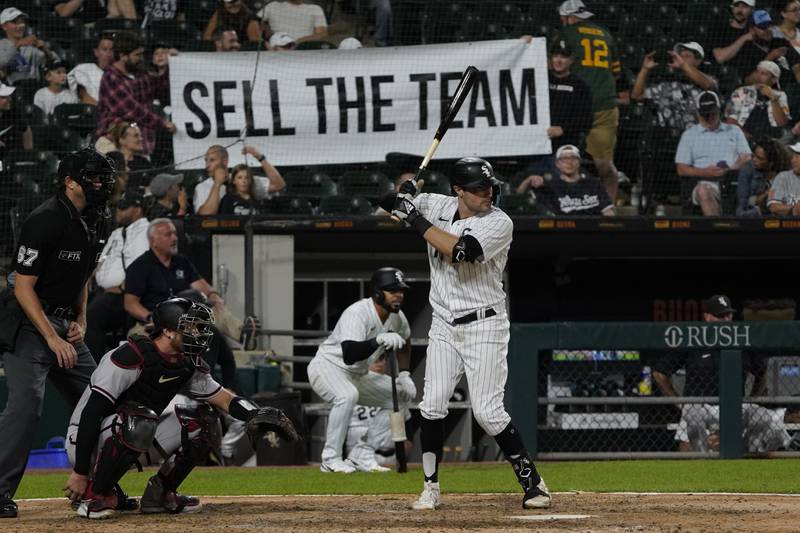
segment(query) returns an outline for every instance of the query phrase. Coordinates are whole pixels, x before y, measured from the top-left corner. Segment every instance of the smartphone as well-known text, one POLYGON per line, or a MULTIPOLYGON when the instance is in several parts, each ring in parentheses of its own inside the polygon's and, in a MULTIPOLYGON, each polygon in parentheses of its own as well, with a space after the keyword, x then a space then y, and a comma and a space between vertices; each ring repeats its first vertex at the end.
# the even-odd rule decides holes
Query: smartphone
POLYGON ((722 160, 717 162, 717 166, 720 168, 725 168, 725 169, 729 168, 729 166, 726 161, 722 160))

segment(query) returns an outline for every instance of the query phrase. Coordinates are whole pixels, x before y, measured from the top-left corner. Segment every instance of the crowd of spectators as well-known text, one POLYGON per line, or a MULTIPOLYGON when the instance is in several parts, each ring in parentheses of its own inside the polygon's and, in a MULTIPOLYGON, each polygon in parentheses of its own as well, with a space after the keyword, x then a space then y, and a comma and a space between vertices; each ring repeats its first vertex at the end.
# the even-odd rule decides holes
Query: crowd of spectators
MULTIPOLYGON (((614 215, 628 201, 629 179, 617 165, 647 190, 647 182, 676 178, 679 185, 669 197, 649 199, 681 203, 684 211, 707 215, 763 216, 797 214, 791 180, 774 181, 792 170, 790 155, 800 133, 800 0, 780 0, 765 6, 758 0, 733 0, 726 15, 702 21, 694 33, 685 29, 646 43, 613 19, 638 8, 622 1, 620 10, 610 11, 610 4, 567 0, 549 8, 560 22, 538 33, 547 36, 551 125, 547 131, 554 155, 528 158, 508 180, 507 193, 532 197, 538 213, 614 215), (622 122, 638 106, 653 115, 652 128, 645 133, 637 155, 617 143, 626 133, 622 122), (558 207, 565 189, 594 188, 594 179, 602 184, 606 192, 584 206, 558 207), (563 146, 581 157, 575 172, 563 171, 568 159, 554 156, 563 146), (633 155, 646 158, 638 173, 630 171, 633 155), (772 191, 773 183, 781 183, 782 191, 772 191), (681 37, 665 47, 669 36, 681 37)), ((115 196, 120 197, 127 187, 155 197, 149 205, 162 214, 239 214, 265 212, 265 202, 287 186, 283 176, 251 145, 242 150, 251 164, 234 172, 228 165, 225 147, 208 147, 206 176, 177 181, 155 195, 150 183, 157 177, 175 176, 171 148, 176 126, 170 121, 169 60, 182 49, 169 42, 168 35, 147 33, 148 26, 166 21, 196 27, 197 35, 219 53, 244 50, 290 51, 330 39, 328 14, 311 0, 220 0, 204 4, 205 18, 195 16, 200 5, 184 0, 51 0, 36 17, 25 12, 26 7, 9 6, 0 11, 0 84, 0 158, 24 150, 47 150, 51 147, 35 143, 38 124, 57 124, 59 106, 89 105, 97 123, 92 133, 81 132, 83 144, 92 143, 119 163, 122 184, 115 196), (66 18, 92 31, 93 45, 80 53, 48 38, 49 19, 66 18)), ((391 0, 371 0, 362 2, 342 2, 342 8, 356 4, 372 26, 371 45, 395 45, 395 15, 391 0)), ((361 48, 362 42, 352 36, 341 40, 340 49, 361 48)), ((645 34, 649 31, 640 9, 638 23, 645 34)))

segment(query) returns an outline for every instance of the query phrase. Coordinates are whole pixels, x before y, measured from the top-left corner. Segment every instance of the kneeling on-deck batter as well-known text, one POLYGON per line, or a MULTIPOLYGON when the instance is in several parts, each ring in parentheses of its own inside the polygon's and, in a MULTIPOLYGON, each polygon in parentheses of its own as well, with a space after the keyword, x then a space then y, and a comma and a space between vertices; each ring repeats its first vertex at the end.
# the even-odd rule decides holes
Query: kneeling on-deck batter
POLYGON ((207 457, 210 449, 217 444, 215 407, 247 423, 248 432, 253 440, 272 430, 288 440, 296 440, 298 436, 290 420, 280 410, 268 407, 260 408, 225 389, 214 380, 201 356, 212 338, 213 311, 205 305, 182 298, 173 298, 159 303, 153 316, 155 329, 150 336, 133 336, 123 345, 102 358, 70 420, 67 451, 74 468, 64 489, 65 495, 78 504, 77 515, 86 518, 104 518, 119 510, 135 510, 138 506, 124 495, 117 483, 143 453, 167 455, 154 438, 161 424, 180 424, 181 446, 175 453, 167 457, 156 475, 150 478, 140 504, 142 513, 186 513, 200 511, 201 505, 197 498, 180 494, 176 490, 193 468, 207 457), (158 418, 178 392, 205 403, 193 406, 175 406, 175 417, 158 418))

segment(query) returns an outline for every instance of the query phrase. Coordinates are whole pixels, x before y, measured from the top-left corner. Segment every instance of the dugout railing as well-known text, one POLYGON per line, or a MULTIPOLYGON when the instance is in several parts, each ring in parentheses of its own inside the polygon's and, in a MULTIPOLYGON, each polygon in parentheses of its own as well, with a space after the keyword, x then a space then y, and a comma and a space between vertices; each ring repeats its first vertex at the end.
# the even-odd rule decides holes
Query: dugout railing
POLYGON ((576 323, 512 324, 508 361, 509 369, 506 403, 531 452, 541 459, 726 458, 800 456, 800 356, 800 328, 795 321, 767 322, 576 323), (664 395, 654 375, 659 368, 666 375, 664 358, 670 358, 675 372, 670 378, 677 396, 664 395), (697 375, 690 376, 692 366, 680 367, 692 353, 699 364, 714 360, 699 389, 697 375), (714 394, 682 396, 680 380, 685 391, 689 387, 714 394))

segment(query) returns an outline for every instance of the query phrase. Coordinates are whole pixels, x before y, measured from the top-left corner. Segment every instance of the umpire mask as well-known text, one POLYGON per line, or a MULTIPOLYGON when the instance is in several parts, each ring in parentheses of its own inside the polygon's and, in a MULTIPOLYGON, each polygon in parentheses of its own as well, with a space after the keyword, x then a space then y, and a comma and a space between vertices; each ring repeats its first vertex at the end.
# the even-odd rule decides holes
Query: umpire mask
POLYGON ((116 177, 116 170, 110 159, 91 148, 85 148, 69 154, 63 158, 58 167, 59 180, 63 181, 68 176, 79 184, 83 191, 88 208, 101 212, 106 211, 108 201, 113 191, 116 177))

